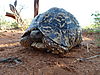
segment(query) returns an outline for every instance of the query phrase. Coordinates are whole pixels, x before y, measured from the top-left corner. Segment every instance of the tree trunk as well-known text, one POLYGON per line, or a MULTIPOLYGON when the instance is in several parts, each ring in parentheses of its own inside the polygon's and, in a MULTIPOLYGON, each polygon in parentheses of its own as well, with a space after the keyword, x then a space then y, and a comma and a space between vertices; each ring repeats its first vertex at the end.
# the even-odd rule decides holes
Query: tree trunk
POLYGON ((39 0, 34 0, 34 17, 38 15, 39 7, 39 0))

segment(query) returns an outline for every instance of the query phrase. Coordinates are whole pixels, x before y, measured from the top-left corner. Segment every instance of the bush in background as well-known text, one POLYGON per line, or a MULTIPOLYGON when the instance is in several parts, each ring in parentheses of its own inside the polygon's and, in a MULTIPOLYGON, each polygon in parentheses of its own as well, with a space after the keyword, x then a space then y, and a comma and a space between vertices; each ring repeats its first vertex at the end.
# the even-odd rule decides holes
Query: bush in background
MULTIPOLYGON (((11 20, 6 20, 7 17, 1 16, 0 17, 0 30, 5 30, 16 29, 20 29, 21 28, 20 25, 16 22, 17 21, 13 19, 11 20)), ((29 26, 31 20, 29 19, 30 20, 24 19, 24 22, 27 24, 24 26, 23 27, 24 30, 28 28, 27 27, 29 26)))
POLYGON ((100 33, 100 13, 98 12, 96 12, 91 15, 93 17, 94 21, 93 20, 94 23, 90 25, 85 27, 84 30, 89 33, 100 33))
POLYGON ((100 13, 99 12, 96 12, 91 15, 93 18, 94 19, 94 23, 89 26, 85 27, 85 29, 83 29, 84 31, 88 33, 96 33, 92 35, 95 35, 94 37, 96 44, 97 47, 100 47, 100 13), (96 35, 95 34, 96 34, 96 35))

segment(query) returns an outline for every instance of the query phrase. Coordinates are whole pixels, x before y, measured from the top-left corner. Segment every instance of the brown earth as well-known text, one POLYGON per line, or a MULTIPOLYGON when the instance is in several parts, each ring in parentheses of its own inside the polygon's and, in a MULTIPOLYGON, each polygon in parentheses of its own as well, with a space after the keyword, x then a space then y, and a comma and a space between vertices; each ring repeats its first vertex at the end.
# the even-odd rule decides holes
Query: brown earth
POLYGON ((59 55, 55 55, 50 53, 46 53, 45 51, 41 51, 34 49, 31 48, 29 49, 22 47, 19 43, 20 38, 23 32, 18 30, 9 30, 7 31, 0 31, 0 59, 2 58, 13 57, 17 57, 23 62, 18 64, 10 62, 8 63, 0 63, 0 75, 100 75, 100 57, 92 58, 88 60, 85 60, 81 61, 78 59, 83 58, 87 58, 91 56, 98 55, 100 54, 100 48, 96 47, 96 44, 94 40, 94 35, 100 35, 100 34, 83 34, 83 41, 81 46, 80 47, 76 47, 74 48, 69 52, 64 55, 64 57, 60 57, 59 55))

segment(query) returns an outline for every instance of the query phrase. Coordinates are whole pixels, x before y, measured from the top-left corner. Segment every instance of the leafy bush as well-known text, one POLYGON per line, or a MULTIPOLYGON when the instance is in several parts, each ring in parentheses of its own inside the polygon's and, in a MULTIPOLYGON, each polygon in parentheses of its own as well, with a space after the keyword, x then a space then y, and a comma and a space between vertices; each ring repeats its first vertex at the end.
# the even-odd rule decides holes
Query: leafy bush
POLYGON ((98 12, 93 13, 91 16, 94 16, 94 26, 96 27, 100 27, 100 13, 98 12))
POLYGON ((12 27, 10 28, 18 29, 19 28, 17 23, 16 22, 12 22, 10 26, 12 27))
POLYGON ((94 21, 94 23, 88 26, 83 29, 83 32, 90 33, 94 33, 93 36, 94 34, 94 39, 97 47, 100 47, 100 13, 98 12, 96 12, 91 15, 93 17, 94 21))
POLYGON ((90 16, 94 16, 94 24, 92 26, 94 30, 95 33, 99 33, 99 34, 95 36, 95 40, 97 47, 100 47, 100 13, 99 12, 96 12, 90 16))
POLYGON ((100 33, 100 13, 98 12, 93 13, 91 16, 93 16, 94 22, 94 24, 92 24, 84 28, 86 31, 86 32, 91 33, 100 33))
POLYGON ((96 35, 95 34, 95 38, 96 46, 99 47, 100 47, 100 34, 96 35))

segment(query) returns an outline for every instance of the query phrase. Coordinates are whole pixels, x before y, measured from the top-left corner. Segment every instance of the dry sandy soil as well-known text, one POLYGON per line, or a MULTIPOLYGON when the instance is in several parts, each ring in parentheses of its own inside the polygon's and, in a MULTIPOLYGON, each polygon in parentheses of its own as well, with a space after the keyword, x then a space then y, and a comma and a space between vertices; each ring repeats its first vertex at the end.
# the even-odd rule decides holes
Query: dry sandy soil
POLYGON ((81 46, 80 47, 76 47, 74 48, 69 52, 64 55, 64 57, 58 56, 60 55, 56 55, 49 53, 44 52, 46 51, 34 49, 32 48, 28 49, 21 46, 19 42, 20 38, 23 33, 22 31, 18 30, 9 30, 7 31, 0 31, 0 59, 10 57, 17 57, 22 61, 21 63, 7 62, 1 62, 0 65, 0 75, 100 75, 100 57, 98 57, 85 60, 80 61, 79 59, 82 58, 87 58, 95 55, 99 55, 100 56, 100 48, 97 48, 95 45, 94 39, 94 35, 100 35, 100 34, 83 34, 83 41, 81 46))

